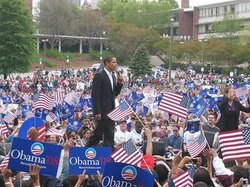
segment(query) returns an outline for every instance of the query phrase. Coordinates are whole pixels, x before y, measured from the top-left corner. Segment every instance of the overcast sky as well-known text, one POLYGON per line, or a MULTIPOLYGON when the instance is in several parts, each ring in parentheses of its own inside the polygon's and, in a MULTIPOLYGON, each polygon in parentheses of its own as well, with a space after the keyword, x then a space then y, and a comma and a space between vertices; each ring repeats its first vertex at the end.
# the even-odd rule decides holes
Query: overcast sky
MULTIPOLYGON (((194 6, 203 5, 210 4, 220 2, 230 1, 228 0, 190 0, 190 6, 194 6)), ((179 6, 181 1, 182 0, 178 0, 179 6)))

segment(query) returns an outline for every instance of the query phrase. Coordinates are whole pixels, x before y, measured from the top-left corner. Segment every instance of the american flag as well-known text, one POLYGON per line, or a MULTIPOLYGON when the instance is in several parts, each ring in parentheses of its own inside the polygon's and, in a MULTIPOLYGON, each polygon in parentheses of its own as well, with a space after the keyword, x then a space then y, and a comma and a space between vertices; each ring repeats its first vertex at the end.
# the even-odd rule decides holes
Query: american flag
POLYGON ((60 136, 58 137, 63 137, 64 134, 66 130, 62 129, 63 130, 59 130, 54 127, 52 127, 48 129, 45 133, 47 136, 51 135, 60 136))
POLYGON ((27 93, 23 93, 22 98, 24 101, 29 101, 29 95, 27 93))
POLYGON ((143 92, 147 94, 148 93, 150 93, 151 89, 151 87, 150 86, 146 86, 143 90, 143 92))
POLYGON ((9 131, 6 124, 4 124, 4 123, 0 125, 1 127, 0 131, 1 129, 1 135, 6 138, 7 137, 9 136, 9 131))
POLYGON ((33 96, 33 101, 36 102, 39 100, 40 93, 38 93, 33 96))
POLYGON ((54 105, 54 99, 47 95, 43 93, 40 93, 38 101, 35 102, 34 109, 41 109, 52 110, 52 109, 54 105))
POLYGON ((3 120, 7 123, 12 123, 15 118, 14 114, 10 112, 6 112, 8 113, 4 116, 3 120))
POLYGON ((107 116, 114 121, 118 121, 124 118, 133 113, 133 110, 132 109, 125 100, 121 102, 118 107, 117 107, 109 113, 108 114, 107 116))
POLYGON ((207 141, 206 140, 204 136, 202 135, 200 135, 198 139, 189 145, 187 145, 187 148, 189 153, 191 157, 195 157, 197 156, 203 151, 206 146, 207 141))
POLYGON ((140 167, 141 162, 143 154, 141 153, 140 149, 136 149, 136 147, 131 139, 130 139, 126 142, 120 147, 115 151, 113 152, 111 156, 114 160, 115 162, 119 162, 134 165, 140 167))
POLYGON ((228 161, 238 159, 243 159, 250 158, 250 129, 248 128, 244 128, 241 130, 236 130, 224 132, 220 132, 219 135, 219 144, 221 148, 223 159, 224 161, 228 161))
POLYGON ((0 169, 7 167, 8 167, 9 159, 9 155, 6 155, 0 164, 0 169))
POLYGON ((176 187, 193 187, 193 179, 195 170, 195 166, 194 165, 190 165, 192 166, 188 169, 189 170, 181 174, 174 179, 173 180, 174 183, 176 187))
POLYGON ((159 106, 159 110, 161 110, 170 114, 172 114, 177 116, 183 119, 185 119, 187 116, 188 109, 186 108, 189 108, 190 102, 189 98, 178 94, 167 92, 162 98, 160 103, 159 106))
POLYGON ((245 86, 235 89, 236 97, 239 97, 248 95, 248 90, 246 86, 245 86))
POLYGON ((45 138, 45 132, 46 128, 44 124, 42 125, 38 128, 38 140, 42 142, 44 142, 45 138))
POLYGON ((190 97, 184 96, 183 97, 183 98, 180 104, 180 106, 185 107, 183 108, 189 109, 190 107, 191 102, 189 98, 190 97))
POLYGON ((62 104, 64 100, 65 93, 62 91, 55 91, 53 92, 55 103, 58 104, 62 104))
MULTIPOLYGON (((45 132, 46 128, 44 124, 42 125, 41 126, 37 128, 38 134, 38 141, 44 142, 45 138, 45 132)), ((30 141, 31 138, 29 134, 27 135, 27 139, 29 139, 30 141)))
POLYGON ((81 92, 72 92, 68 94, 67 94, 64 99, 64 101, 68 103, 70 105, 76 105, 78 103, 81 96, 81 92))

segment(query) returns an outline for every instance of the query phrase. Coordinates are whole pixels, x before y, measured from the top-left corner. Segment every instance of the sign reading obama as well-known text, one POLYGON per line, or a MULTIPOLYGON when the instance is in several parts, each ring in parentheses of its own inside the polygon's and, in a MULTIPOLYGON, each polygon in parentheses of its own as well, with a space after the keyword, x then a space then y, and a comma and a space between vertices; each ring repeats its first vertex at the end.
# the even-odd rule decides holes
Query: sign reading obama
POLYGON ((10 169, 18 171, 22 171, 27 172, 29 171, 29 165, 35 164, 40 166, 41 167, 40 174, 43 175, 56 176, 60 159, 61 149, 62 151, 62 146, 55 145, 46 143, 44 143, 28 140, 18 138, 14 138, 13 141, 10 153, 9 168, 10 169))
POLYGON ((101 172, 101 174, 106 163, 111 161, 111 156, 110 158, 111 152, 111 147, 94 147, 96 148, 90 147, 70 147, 69 152, 69 174, 82 174, 83 170, 86 170, 86 174, 96 174, 97 170, 101 172))
POLYGON ((145 170, 138 167, 127 164, 115 162, 110 162, 105 165, 104 171, 102 179, 101 184, 102 187, 113 187, 117 186, 122 187, 152 187, 154 183, 155 178, 152 174, 145 170))

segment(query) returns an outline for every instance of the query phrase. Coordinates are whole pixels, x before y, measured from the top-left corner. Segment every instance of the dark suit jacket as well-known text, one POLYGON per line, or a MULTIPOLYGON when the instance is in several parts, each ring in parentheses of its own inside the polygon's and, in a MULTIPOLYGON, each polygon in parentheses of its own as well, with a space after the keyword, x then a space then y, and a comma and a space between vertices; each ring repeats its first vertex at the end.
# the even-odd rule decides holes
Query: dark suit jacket
POLYGON ((111 83, 107 74, 104 70, 100 70, 102 71, 96 73, 93 80, 92 87, 92 91, 91 96, 93 104, 93 111, 94 115, 98 114, 102 114, 102 119, 108 119, 107 114, 115 108, 115 97, 120 94, 123 84, 118 84, 117 85, 115 76, 113 74, 113 89, 112 91, 111 83))

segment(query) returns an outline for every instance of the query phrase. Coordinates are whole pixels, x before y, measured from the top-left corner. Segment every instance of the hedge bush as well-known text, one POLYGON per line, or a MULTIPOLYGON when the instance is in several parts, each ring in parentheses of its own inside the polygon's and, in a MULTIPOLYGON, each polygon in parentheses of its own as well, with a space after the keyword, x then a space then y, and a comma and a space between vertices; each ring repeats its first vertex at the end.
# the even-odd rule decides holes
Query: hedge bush
POLYGON ((46 67, 51 67, 49 68, 54 67, 57 65, 55 64, 54 63, 47 60, 44 60, 43 63, 46 67))

